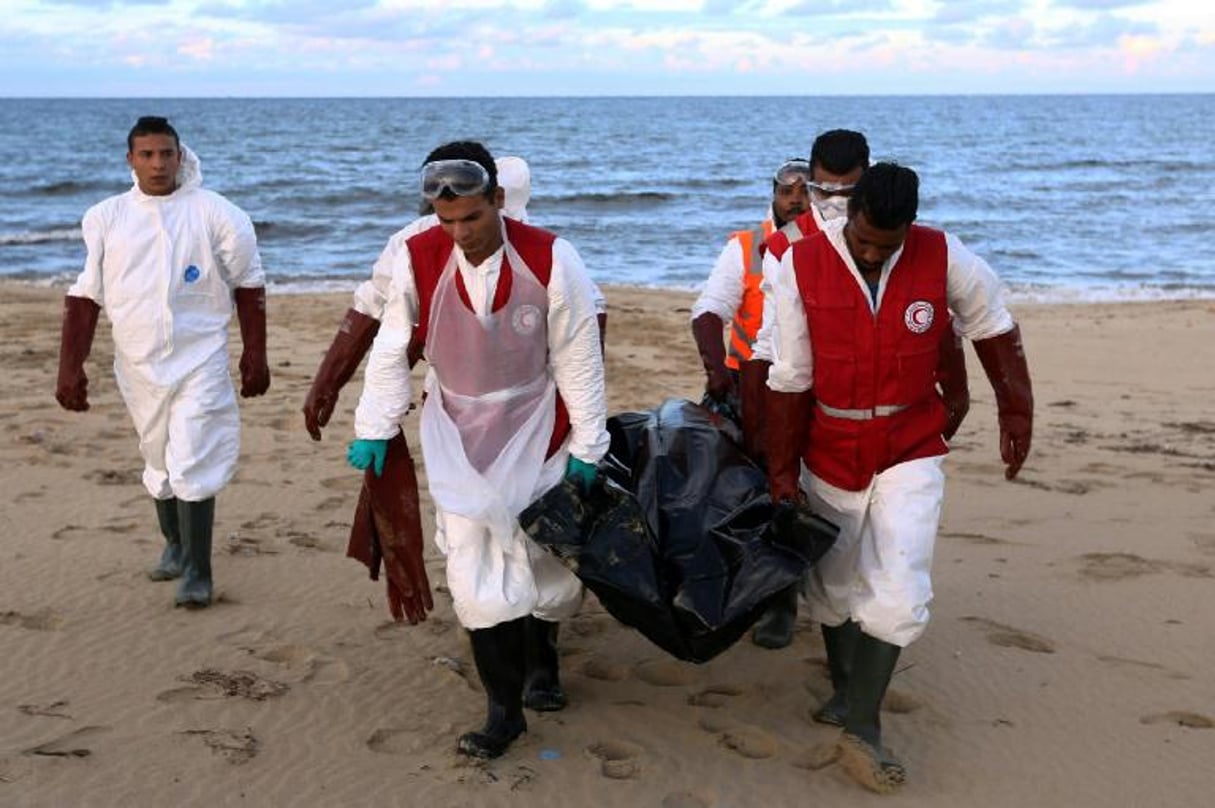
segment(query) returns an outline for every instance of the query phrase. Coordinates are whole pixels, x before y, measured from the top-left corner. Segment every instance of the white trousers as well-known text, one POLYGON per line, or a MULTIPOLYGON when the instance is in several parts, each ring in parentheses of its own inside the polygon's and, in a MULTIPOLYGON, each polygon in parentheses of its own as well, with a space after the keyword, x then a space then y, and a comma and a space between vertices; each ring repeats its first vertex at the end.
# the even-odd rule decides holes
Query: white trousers
POLYGON ((114 361, 117 384, 139 436, 139 449, 145 463, 142 479, 147 490, 156 499, 176 498, 187 501, 202 501, 215 496, 234 476, 239 453, 240 428, 239 411, 231 378, 226 351, 218 351, 176 385, 169 387, 153 384, 118 360, 114 361))
POLYGON ((931 566, 944 492, 943 455, 903 462, 875 476, 866 490, 848 491, 830 485, 803 468, 802 485, 815 512, 840 526, 838 541, 810 571, 805 585, 812 618, 832 627, 851 619, 868 635, 903 648, 921 635, 929 620, 928 605, 932 598, 931 566))
POLYGON ((481 629, 529 615, 554 622, 570 617, 578 611, 584 595, 581 581, 555 557, 538 546, 517 527, 509 550, 504 550, 501 542, 494 539, 488 525, 456 514, 436 511, 437 533, 436 542, 446 556, 446 577, 456 614, 461 624, 468 629, 481 629))

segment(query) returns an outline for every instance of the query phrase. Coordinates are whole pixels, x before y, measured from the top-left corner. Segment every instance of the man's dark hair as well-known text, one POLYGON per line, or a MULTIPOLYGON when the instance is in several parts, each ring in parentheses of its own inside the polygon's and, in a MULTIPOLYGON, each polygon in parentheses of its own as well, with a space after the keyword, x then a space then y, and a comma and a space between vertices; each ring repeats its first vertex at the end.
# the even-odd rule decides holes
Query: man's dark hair
POLYGON ((850 217, 863 210, 869 223, 876 228, 884 230, 894 230, 915 222, 918 206, 918 176, 912 169, 889 162, 881 162, 869 167, 857 182, 848 202, 848 213, 850 217))
POLYGON ((143 116, 138 119, 130 131, 127 138, 128 148, 128 153, 132 153, 134 148, 133 142, 136 137, 153 134, 172 136, 178 149, 180 150, 180 140, 176 131, 166 118, 157 116, 143 116))
MULTIPOLYGON (((462 159, 476 162, 486 169, 489 179, 484 195, 492 200, 497 189, 497 169, 494 159, 488 150, 481 143, 473 141, 454 141, 435 148, 426 158, 423 164, 441 160, 457 160, 462 159)), ((448 188, 444 188, 439 198, 451 199, 457 196, 448 188)))
POLYGON ((812 168, 816 165, 833 174, 841 175, 846 174, 859 167, 863 169, 868 166, 870 157, 869 147, 865 136, 859 132, 842 129, 836 129, 824 132, 817 136, 812 145, 810 160, 812 168))

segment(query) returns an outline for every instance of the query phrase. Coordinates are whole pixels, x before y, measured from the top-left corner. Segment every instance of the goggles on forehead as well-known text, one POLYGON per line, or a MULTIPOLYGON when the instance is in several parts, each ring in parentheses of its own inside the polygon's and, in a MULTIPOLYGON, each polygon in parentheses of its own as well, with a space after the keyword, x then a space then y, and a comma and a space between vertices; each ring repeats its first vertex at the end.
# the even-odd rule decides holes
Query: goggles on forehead
POLYGON ((809 183, 812 175, 810 163, 806 160, 794 159, 786 162, 778 168, 773 177, 774 182, 782 186, 792 186, 799 182, 809 183))
POLYGON ((479 162, 463 159, 436 160, 422 166, 421 173, 421 193, 424 198, 432 201, 438 198, 446 191, 460 197, 466 197, 484 193, 490 182, 489 172, 479 162))
POLYGON ((850 184, 834 183, 825 182, 821 183, 810 181, 806 184, 815 194, 823 197, 840 196, 850 196, 855 187, 855 183, 850 184))

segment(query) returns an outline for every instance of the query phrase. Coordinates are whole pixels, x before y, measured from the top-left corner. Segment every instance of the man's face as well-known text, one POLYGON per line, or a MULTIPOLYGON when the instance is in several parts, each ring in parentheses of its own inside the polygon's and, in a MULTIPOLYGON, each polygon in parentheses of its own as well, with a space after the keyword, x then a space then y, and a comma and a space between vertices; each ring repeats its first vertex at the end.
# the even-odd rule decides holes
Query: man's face
POLYGON ((825 186, 825 189, 817 188, 809 189, 811 203, 818 211, 822 219, 826 221, 846 215, 847 200, 851 195, 851 188, 860 178, 863 172, 863 167, 859 166, 843 174, 837 174, 827 170, 817 163, 812 168, 812 180, 815 185, 825 186), (844 187, 848 189, 835 191, 830 189, 844 187))
POLYGON ((863 210, 850 216, 843 230, 849 251, 859 271, 863 274, 877 274, 884 264, 902 245, 906 237, 908 226, 904 225, 892 230, 882 229, 873 226, 868 220, 863 210))
POLYGON ((168 195, 176 189, 177 174, 181 164, 182 156, 175 140, 171 135, 159 134, 147 134, 136 136, 133 140, 133 150, 127 154, 128 164, 135 173, 140 190, 147 195, 168 195))
POLYGON ((789 222, 808 209, 809 199, 805 182, 799 181, 789 185, 775 184, 772 203, 775 217, 783 223, 789 222))
POLYGON ((479 264, 491 255, 502 245, 501 224, 499 213, 504 197, 503 190, 499 187, 491 200, 483 194, 468 197, 436 198, 433 202, 434 210, 442 227, 453 239, 472 264, 479 264))

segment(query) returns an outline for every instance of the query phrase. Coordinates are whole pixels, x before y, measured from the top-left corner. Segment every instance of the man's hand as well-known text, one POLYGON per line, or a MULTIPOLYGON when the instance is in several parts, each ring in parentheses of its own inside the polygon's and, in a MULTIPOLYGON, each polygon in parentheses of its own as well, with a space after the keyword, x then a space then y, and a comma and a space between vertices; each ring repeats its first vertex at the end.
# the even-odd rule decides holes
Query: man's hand
POLYGON ((598 465, 588 463, 570 455, 567 464, 565 478, 577 485, 584 495, 589 492, 598 476, 598 465))
POLYGON ((373 467, 373 472, 377 478, 382 475, 387 451, 388 439, 356 439, 349 444, 347 455, 347 462, 353 467, 360 470, 366 470, 369 466, 373 467))

